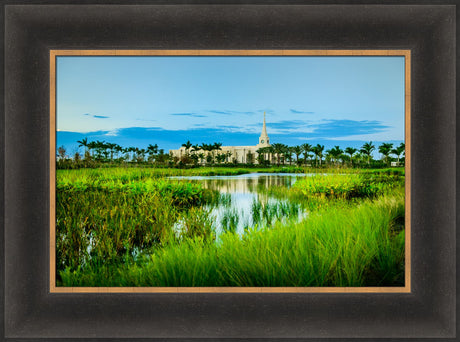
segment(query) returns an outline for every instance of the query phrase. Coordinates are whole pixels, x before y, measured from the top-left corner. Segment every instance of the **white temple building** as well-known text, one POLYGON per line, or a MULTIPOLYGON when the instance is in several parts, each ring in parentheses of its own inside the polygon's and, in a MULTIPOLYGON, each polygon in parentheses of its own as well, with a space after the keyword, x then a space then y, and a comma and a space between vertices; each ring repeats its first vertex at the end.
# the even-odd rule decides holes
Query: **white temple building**
MULTIPOLYGON (((269 137, 267 133, 266 125, 265 112, 264 113, 263 127, 261 134, 259 138, 259 143, 254 146, 221 146, 221 150, 213 151, 214 155, 221 154, 228 154, 230 156, 228 161, 231 162, 235 160, 239 163, 248 163, 248 152, 253 158, 253 163, 257 164, 258 163, 257 159, 258 155, 257 150, 263 147, 267 147, 271 146, 269 137)), ((187 149, 183 146, 178 149, 169 151, 169 154, 176 157, 180 160, 188 153, 190 154, 194 153, 198 154, 203 153, 207 155, 207 151, 200 150, 191 152, 186 150, 187 149)))

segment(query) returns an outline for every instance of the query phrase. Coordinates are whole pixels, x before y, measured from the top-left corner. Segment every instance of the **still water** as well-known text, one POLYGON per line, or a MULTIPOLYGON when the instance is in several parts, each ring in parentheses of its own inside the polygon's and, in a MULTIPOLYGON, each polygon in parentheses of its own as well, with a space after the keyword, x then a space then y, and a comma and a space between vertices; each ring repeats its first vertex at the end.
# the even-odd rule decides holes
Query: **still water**
POLYGON ((218 204, 212 205, 207 207, 213 220, 213 224, 217 234, 226 231, 232 231, 242 235, 248 228, 255 227, 263 227, 271 225, 278 221, 284 221, 291 219, 298 221, 306 216, 306 211, 302 209, 300 204, 289 201, 286 196, 282 196, 282 191, 275 191, 276 195, 268 189, 272 187, 281 188, 290 188, 295 182, 297 178, 306 176, 306 174, 274 173, 252 173, 243 175, 229 176, 206 176, 172 177, 178 179, 185 179, 200 183, 206 188, 219 191, 221 194, 221 200, 218 204))

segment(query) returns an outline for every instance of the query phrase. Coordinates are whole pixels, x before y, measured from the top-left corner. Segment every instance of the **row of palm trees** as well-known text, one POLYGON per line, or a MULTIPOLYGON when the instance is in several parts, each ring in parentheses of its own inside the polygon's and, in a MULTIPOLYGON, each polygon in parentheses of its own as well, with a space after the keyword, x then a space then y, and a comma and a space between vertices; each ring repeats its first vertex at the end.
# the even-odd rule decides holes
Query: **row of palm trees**
POLYGON ((199 161, 202 165, 205 159, 207 163, 214 163, 215 161, 218 163, 229 162, 232 155, 232 153, 228 151, 225 153, 215 153, 215 151, 222 151, 222 143, 218 142, 215 142, 211 144, 204 143, 200 144, 193 144, 189 141, 188 141, 180 146, 185 147, 185 155, 182 160, 186 162, 190 158, 196 165, 199 161))
POLYGON ((85 159, 93 159, 99 161, 108 161, 113 162, 114 160, 135 161, 139 162, 148 161, 154 161, 159 156, 164 155, 164 150, 159 148, 157 144, 149 144, 147 148, 129 147, 125 148, 117 144, 98 140, 94 141, 90 141, 86 138, 78 141, 79 147, 85 147, 85 159))
MULTIPOLYGON (((364 158, 369 166, 372 159, 372 154, 377 147, 371 141, 363 144, 361 148, 347 147, 342 150, 338 145, 325 151, 325 146, 318 144, 314 146, 307 143, 300 145, 290 146, 280 143, 275 143, 268 147, 259 148, 257 151, 259 164, 268 164, 275 163, 278 165, 287 163, 291 164, 294 160, 293 155, 295 156, 295 163, 299 166, 302 162, 307 164, 313 155, 315 164, 321 166, 325 156, 325 161, 336 165, 340 163, 349 162, 352 166, 354 163, 354 159, 363 160, 364 158)), ((221 150, 222 143, 204 144, 192 144, 189 140, 181 146, 185 148, 186 155, 184 159, 185 163, 189 158, 196 163, 199 160, 202 164, 205 159, 207 163, 213 162, 214 158, 219 163, 227 161, 231 157, 231 153, 213 155, 215 151, 221 150), (208 152, 207 155, 203 151, 208 152)), ((378 148, 379 153, 381 153, 383 162, 388 165, 390 161, 390 155, 394 155, 397 159, 398 165, 405 150, 404 142, 394 148, 392 143, 382 143, 378 148)))
MULTIPOLYGON (((282 162, 288 161, 291 164, 294 154, 296 164, 301 164, 299 157, 303 156, 303 162, 307 163, 312 156, 310 153, 314 155, 315 164, 321 166, 324 158, 334 164, 344 163, 348 160, 352 166, 354 158, 362 159, 364 156, 369 166, 372 159, 372 154, 376 148, 372 141, 364 143, 360 149, 352 147, 347 147, 343 150, 337 145, 330 149, 324 151, 325 146, 318 144, 314 146, 307 143, 295 146, 290 146, 279 143, 275 143, 268 147, 264 147, 257 150, 259 163, 265 162, 268 155, 268 162, 276 161, 278 166, 282 162)), ((401 156, 405 153, 405 144, 403 143, 394 148, 392 143, 383 143, 378 147, 378 151, 382 154, 382 159, 386 165, 390 163, 390 155, 395 155, 399 165, 401 156)))
MULTIPOLYGON (((336 165, 346 162, 354 166, 356 160, 360 162, 365 161, 369 166, 373 159, 372 154, 377 148, 372 142, 365 142, 360 148, 347 147, 342 150, 338 145, 325 151, 324 145, 318 144, 314 146, 307 143, 301 145, 291 146, 279 143, 275 143, 268 147, 259 148, 256 152, 258 153, 257 159, 259 164, 277 164, 294 163, 298 165, 310 163, 314 161, 315 165, 321 166, 324 161, 336 165)), ((146 149, 134 147, 123 147, 117 144, 103 141, 89 141, 85 138, 78 141, 79 147, 85 147, 85 160, 110 161, 153 162, 157 160, 167 161, 172 158, 156 145, 149 144, 146 149)), ((183 163, 206 164, 235 162, 230 151, 219 153, 222 149, 222 143, 218 142, 211 143, 193 144, 189 141, 181 145, 186 149, 183 163)), ((396 157, 398 164, 405 151, 404 142, 394 148, 393 143, 383 143, 378 147, 378 151, 382 156, 382 161, 389 166, 391 154, 396 157)), ((248 163, 253 163, 255 155, 251 154, 246 157, 248 163)), ((66 152, 59 148, 58 153, 63 156, 66 152)))
POLYGON ((193 144, 189 141, 185 142, 187 143, 182 144, 182 147, 184 147, 186 151, 186 153, 190 152, 205 151, 212 152, 218 150, 222 150, 222 143, 215 142, 211 144, 202 143, 201 145, 199 144, 193 144))

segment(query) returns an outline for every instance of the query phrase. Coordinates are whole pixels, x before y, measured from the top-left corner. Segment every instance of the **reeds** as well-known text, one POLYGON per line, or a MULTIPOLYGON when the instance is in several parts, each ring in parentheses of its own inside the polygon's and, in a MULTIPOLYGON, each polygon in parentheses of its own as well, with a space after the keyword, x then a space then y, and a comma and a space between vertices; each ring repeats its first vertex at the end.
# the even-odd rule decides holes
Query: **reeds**
POLYGON ((375 173, 373 174, 344 174, 322 175, 316 175, 309 177, 305 177, 294 184, 294 187, 301 191, 305 196, 318 196, 323 197, 349 199, 354 198, 371 197, 379 195, 398 185, 403 184, 404 179, 398 175, 392 175, 375 173))
POLYGON ((135 181, 124 184, 115 181, 94 183, 82 187, 79 182, 68 185, 58 184, 56 194, 56 235, 58 270, 69 266, 73 268, 84 265, 90 260, 101 260, 108 263, 117 261, 127 253, 129 254, 136 250, 143 250, 164 245, 175 239, 174 225, 179 220, 184 220, 186 229, 183 233, 186 237, 202 236, 206 239, 212 239, 207 223, 209 220, 201 206, 206 204, 218 202, 221 195, 216 191, 202 188, 199 184, 150 179, 143 182, 135 181))
MULTIPOLYGON (((245 222, 245 234, 236 234, 241 219, 239 214, 231 205, 231 196, 204 188, 198 183, 167 179, 171 172, 157 169, 118 169, 58 171, 56 199, 57 286, 389 286, 404 285, 404 177, 401 173, 377 172, 360 172, 356 174, 319 175, 299 178, 292 188, 282 187, 258 189, 260 198, 251 204, 252 222, 245 222), (222 216, 222 233, 217 237, 210 208, 220 203, 227 209, 222 216), (267 200, 268 194, 276 196, 276 201, 267 200)), ((172 171, 193 173, 196 169, 172 171)))
POLYGON ((172 243, 162 248, 154 250, 149 259, 132 264, 125 264, 111 267, 107 265, 102 268, 92 265, 72 271, 69 267, 61 273, 62 281, 65 286, 90 286, 94 284, 101 286, 194 286, 391 286, 404 285, 404 230, 401 226, 395 231, 395 226, 404 216, 404 198, 401 194, 373 200, 366 200, 355 208, 331 208, 311 214, 308 219, 299 223, 277 224, 271 229, 252 229, 242 236, 230 233, 223 234, 217 243, 207 243, 201 236, 185 240, 181 243, 172 243), (102 279, 101 274, 110 270, 112 276, 102 279))

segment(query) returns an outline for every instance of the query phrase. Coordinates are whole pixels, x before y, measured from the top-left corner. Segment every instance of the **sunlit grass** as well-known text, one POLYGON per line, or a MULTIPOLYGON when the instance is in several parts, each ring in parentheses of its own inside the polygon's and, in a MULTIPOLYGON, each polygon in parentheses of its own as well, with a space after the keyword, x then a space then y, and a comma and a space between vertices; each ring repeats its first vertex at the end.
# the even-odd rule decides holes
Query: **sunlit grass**
POLYGON ((370 286, 403 285, 404 273, 404 228, 399 224, 404 217, 404 197, 399 194, 394 196, 365 201, 355 208, 331 208, 323 212, 318 211, 301 223, 277 224, 272 229, 250 230, 243 237, 231 233, 223 234, 217 243, 207 243, 201 238, 188 239, 180 243, 173 243, 154 251, 149 258, 140 263, 120 265, 114 269, 111 278, 101 279, 99 269, 92 266, 83 271, 72 272, 69 268, 62 273, 63 284, 75 286, 97 284, 104 286, 136 286, 140 284, 144 286, 370 286))
MULTIPOLYGON (((404 175, 402 170, 360 170, 324 173, 298 178, 294 186, 257 187, 259 199, 253 201, 250 209, 252 220, 244 223, 244 234, 236 232, 241 219, 239 212, 233 208, 231 195, 204 188, 201 183, 167 178, 171 176, 209 175, 229 172, 234 175, 257 171, 266 173, 266 169, 204 168, 196 169, 109 168, 99 169, 58 170, 56 188, 56 230, 58 286, 373 286, 402 285, 404 278, 404 175), (221 220, 222 232, 217 236, 211 209, 218 204, 224 208, 221 220), (270 202, 269 197, 278 199, 270 202)), ((290 172, 298 172, 293 168, 284 168, 290 172)))
POLYGON ((404 179, 400 175, 374 174, 348 174, 316 175, 298 180, 294 185, 294 188, 299 189, 306 197, 316 196, 334 198, 351 199, 349 198, 372 197, 381 194, 385 191, 403 183, 404 179))

